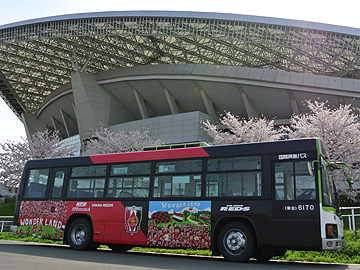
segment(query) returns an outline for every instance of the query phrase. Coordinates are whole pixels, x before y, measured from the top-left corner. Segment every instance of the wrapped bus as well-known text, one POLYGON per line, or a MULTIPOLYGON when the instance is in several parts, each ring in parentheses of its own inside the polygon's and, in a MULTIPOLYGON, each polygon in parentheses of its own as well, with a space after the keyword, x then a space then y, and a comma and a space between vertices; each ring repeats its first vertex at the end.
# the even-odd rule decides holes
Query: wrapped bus
POLYGON ((137 152, 27 161, 19 189, 12 229, 19 234, 59 240, 78 250, 96 249, 100 244, 105 244, 115 251, 124 251, 136 246, 194 249, 211 249, 213 255, 223 255, 226 260, 241 262, 253 257, 263 261, 289 250, 337 250, 345 247, 344 229, 335 188, 331 175, 331 166, 326 148, 319 138, 291 140, 231 145, 193 147, 145 151, 137 152))

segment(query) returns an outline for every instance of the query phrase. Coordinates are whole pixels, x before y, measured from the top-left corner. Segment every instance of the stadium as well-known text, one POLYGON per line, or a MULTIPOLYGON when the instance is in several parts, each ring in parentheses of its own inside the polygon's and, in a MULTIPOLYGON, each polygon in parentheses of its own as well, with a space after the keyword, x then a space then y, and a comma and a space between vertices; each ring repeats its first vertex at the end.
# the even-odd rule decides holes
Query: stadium
POLYGON ((167 143, 199 142, 208 140, 200 122, 205 119, 216 121, 223 112, 227 111, 244 118, 263 116, 276 119, 276 124, 288 124, 291 115, 307 112, 304 100, 328 101, 331 106, 349 104, 360 109, 360 30, 351 28, 311 22, 234 14, 160 11, 126 11, 73 14, 34 19, 0 26, 0 95, 23 123, 28 134, 47 128, 59 131, 62 138, 82 142, 91 137, 92 131, 103 125, 111 130, 146 128, 167 143))

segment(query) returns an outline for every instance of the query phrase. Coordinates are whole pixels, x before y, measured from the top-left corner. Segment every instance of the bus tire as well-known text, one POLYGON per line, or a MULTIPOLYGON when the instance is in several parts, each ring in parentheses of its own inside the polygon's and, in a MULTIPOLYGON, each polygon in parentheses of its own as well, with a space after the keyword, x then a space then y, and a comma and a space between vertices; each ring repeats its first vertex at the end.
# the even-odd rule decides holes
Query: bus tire
POLYGON ((241 222, 231 222, 222 227, 220 231, 217 243, 219 251, 224 257, 227 261, 236 262, 242 262, 248 260, 253 255, 254 249, 254 236, 251 229, 245 224, 241 222))
POLYGON ((119 244, 108 244, 108 247, 114 252, 119 253, 127 251, 131 249, 132 249, 133 246, 129 245, 119 244))
POLYGON ((87 219, 83 218, 79 218, 77 219, 76 219, 70 224, 67 235, 67 240, 71 248, 77 250, 89 250, 93 249, 94 245, 92 241, 92 230, 90 225, 87 219))

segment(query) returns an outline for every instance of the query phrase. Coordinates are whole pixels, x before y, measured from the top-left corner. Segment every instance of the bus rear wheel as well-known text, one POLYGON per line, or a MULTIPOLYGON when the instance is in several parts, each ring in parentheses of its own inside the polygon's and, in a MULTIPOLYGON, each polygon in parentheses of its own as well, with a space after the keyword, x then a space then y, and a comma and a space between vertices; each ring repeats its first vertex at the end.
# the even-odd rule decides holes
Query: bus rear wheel
POLYGON ((254 249, 254 237, 252 232, 250 228, 245 224, 241 222, 232 222, 225 225, 220 231, 218 239, 218 247, 220 252, 226 260, 234 262, 242 262, 247 260, 253 255, 254 249))
POLYGON ((76 219, 70 224, 69 229, 67 235, 67 240, 71 248, 77 250, 90 250, 94 249, 94 244, 93 244, 91 236, 92 236, 92 231, 91 227, 89 223, 86 219, 82 218, 77 218, 79 219, 76 219))

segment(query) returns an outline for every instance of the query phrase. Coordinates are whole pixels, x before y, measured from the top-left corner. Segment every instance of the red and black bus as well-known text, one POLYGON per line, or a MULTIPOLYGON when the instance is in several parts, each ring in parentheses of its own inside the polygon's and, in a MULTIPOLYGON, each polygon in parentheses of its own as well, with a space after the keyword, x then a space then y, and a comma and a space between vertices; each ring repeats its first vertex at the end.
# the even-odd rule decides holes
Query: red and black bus
POLYGON ((331 176, 327 151, 320 139, 291 140, 232 145, 197 147, 51 159, 33 160, 26 163, 20 185, 12 229, 23 235, 62 240, 74 249, 81 250, 95 249, 101 244, 105 244, 115 251, 123 251, 135 246, 176 248, 211 249, 214 255, 222 255, 229 261, 243 261, 253 257, 260 259, 268 259, 275 255, 281 255, 287 250, 336 250, 344 247, 343 222, 339 210, 335 188, 331 176))

